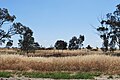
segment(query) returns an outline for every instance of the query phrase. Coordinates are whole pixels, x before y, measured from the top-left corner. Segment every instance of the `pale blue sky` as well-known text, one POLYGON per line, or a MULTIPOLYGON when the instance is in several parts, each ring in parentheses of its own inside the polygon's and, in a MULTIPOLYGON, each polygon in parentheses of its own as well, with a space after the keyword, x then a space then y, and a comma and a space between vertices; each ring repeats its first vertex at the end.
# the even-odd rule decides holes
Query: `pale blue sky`
MULTIPOLYGON (((35 39, 40 44, 46 47, 47 47, 54 44, 56 41, 57 40, 61 39, 67 41, 68 43, 72 36, 79 36, 80 34, 85 35, 86 40, 85 38, 84 45, 85 47, 89 44, 95 47, 97 46, 101 47, 102 43, 101 44, 101 40, 97 34, 94 33, 97 31, 90 26, 93 25, 96 27, 100 25, 98 20, 97 18, 101 19, 101 16, 105 16, 106 13, 113 12, 116 8, 115 6, 120 3, 120 1, 118 0, 0 0, 0 8, 7 8, 12 15, 16 15, 17 19, 16 18, 15 22, 20 22, 25 25, 29 27, 33 30, 35 39)), ((18 43, 14 43, 15 46, 18 43)), ((14 38, 16 38, 15 36, 14 38)))

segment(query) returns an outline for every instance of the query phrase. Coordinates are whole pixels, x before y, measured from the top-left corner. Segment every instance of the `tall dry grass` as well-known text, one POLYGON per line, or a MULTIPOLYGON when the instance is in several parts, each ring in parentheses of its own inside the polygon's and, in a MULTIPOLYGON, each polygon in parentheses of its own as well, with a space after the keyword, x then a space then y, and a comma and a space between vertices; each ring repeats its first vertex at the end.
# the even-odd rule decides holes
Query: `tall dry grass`
POLYGON ((65 57, 51 57, 47 58, 43 57, 28 57, 17 55, 0 55, 0 70, 18 70, 23 71, 21 70, 26 71, 30 70, 45 71, 76 71, 85 72, 96 71, 112 73, 120 73, 120 57, 111 56, 103 55, 89 55, 81 56, 65 57))

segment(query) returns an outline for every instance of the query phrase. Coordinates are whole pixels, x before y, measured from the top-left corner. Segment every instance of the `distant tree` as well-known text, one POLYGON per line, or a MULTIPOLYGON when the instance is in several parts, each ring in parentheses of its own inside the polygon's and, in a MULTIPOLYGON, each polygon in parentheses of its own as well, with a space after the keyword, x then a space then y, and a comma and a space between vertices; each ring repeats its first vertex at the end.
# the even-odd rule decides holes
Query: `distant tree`
POLYGON ((89 44, 86 48, 89 50, 92 50, 92 48, 89 44))
POLYGON ((78 39, 76 36, 71 37, 73 38, 71 39, 70 39, 68 48, 71 50, 76 49, 82 49, 80 48, 84 45, 82 44, 84 40, 84 35, 80 35, 78 39))
POLYGON ((116 7, 118 8, 112 13, 108 13, 106 16, 106 19, 105 19, 100 22, 101 24, 101 26, 97 28, 97 32, 98 30, 100 32, 100 36, 103 40, 103 48, 102 46, 103 50, 103 51, 107 51, 109 46, 111 50, 112 49, 115 49, 115 46, 118 45, 120 50, 120 5, 119 3, 116 7))
POLYGON ((71 50, 74 49, 78 49, 79 48, 78 44, 77 46, 78 40, 76 36, 73 36, 71 40, 69 42, 69 46, 67 47, 71 50))
POLYGON ((85 40, 84 35, 80 35, 78 39, 78 45, 80 50, 83 45, 83 41, 85 40))
POLYGON ((55 44, 55 48, 59 50, 62 50, 67 49, 67 42, 66 42, 62 40, 57 40, 57 42, 55 44))
POLYGON ((10 15, 7 9, 5 8, 1 9, 3 8, 0 8, 0 44, 3 45, 1 44, 6 42, 4 41, 8 41, 6 45, 8 47, 9 45, 9 47, 13 45, 12 44, 11 39, 10 41, 11 37, 11 36, 15 35, 14 34, 12 30, 12 28, 10 25, 9 28, 10 26, 9 30, 4 30, 3 28, 3 24, 4 26, 7 22, 7 24, 10 23, 8 24, 12 23, 13 23, 13 22, 16 17, 14 15, 10 15), (11 45, 10 45, 10 44, 11 44, 11 45))

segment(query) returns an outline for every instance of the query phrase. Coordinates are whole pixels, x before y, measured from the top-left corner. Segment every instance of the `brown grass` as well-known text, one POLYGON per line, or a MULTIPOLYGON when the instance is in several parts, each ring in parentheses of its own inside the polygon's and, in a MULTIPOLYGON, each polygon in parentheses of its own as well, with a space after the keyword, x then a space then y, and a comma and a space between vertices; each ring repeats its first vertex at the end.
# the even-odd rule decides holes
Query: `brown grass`
POLYGON ((95 54, 101 54, 103 52, 99 50, 100 51, 97 51, 97 53, 96 52, 96 51, 91 51, 85 50, 87 49, 83 49, 81 50, 36 50, 35 53, 29 53, 28 56, 41 57, 48 57, 55 56, 59 57, 72 56, 79 56, 84 55, 95 54))
POLYGON ((0 70, 14 70, 27 71, 31 70, 38 71, 72 71, 87 72, 96 71, 111 73, 120 73, 120 57, 111 56, 103 55, 90 55, 80 56, 64 57, 51 57, 47 58, 43 57, 29 57, 17 55, 0 55, 0 70))
MULTIPOLYGON (((116 50, 113 54, 113 52, 111 53, 108 51, 107 53, 103 53, 100 49, 97 51, 91 51, 86 49, 82 49, 80 50, 36 50, 35 53, 31 53, 27 54, 27 56, 32 57, 59 57, 74 56, 89 55, 93 54, 91 55, 96 54, 109 54, 117 56, 120 56, 120 50, 116 50)), ((7 48, 3 49, 5 48, 1 49, 0 47, 0 54, 17 54, 26 55, 26 54, 22 52, 18 49, 10 49, 12 48, 8 49, 7 48)))
MULTIPOLYGON (((29 53, 28 56, 39 57, 47 57, 56 56, 60 57, 71 56, 76 56, 80 55, 78 56, 82 55, 95 54, 96 54, 96 51, 89 51, 85 49, 81 49, 83 50, 36 50, 35 53, 29 53)), ((19 49, 13 49, 9 48, 11 49, 3 48, 1 49, 0 47, 0 54, 23 54, 25 53, 21 53, 19 49)), ((98 52, 97 50, 97 54, 101 54, 103 52, 99 50, 98 52)))

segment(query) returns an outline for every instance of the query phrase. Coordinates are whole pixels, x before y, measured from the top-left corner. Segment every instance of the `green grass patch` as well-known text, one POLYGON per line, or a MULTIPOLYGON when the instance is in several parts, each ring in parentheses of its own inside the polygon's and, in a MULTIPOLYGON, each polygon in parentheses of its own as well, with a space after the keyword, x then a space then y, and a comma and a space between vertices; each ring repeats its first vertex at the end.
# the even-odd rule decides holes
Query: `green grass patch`
POLYGON ((90 73, 76 73, 76 75, 70 76, 74 79, 94 79, 94 75, 90 73))
POLYGON ((94 79, 95 76, 99 76, 102 74, 98 73, 88 73, 86 72, 82 73, 78 72, 74 73, 66 72, 0 72, 0 77, 8 78, 13 76, 12 75, 14 76, 15 75, 19 77, 26 76, 24 77, 35 78, 44 78, 59 79, 94 79))
POLYGON ((98 76, 98 74, 94 73, 96 74, 90 73, 75 73, 75 74, 64 72, 55 72, 47 73, 33 72, 26 72, 22 74, 26 77, 33 78, 46 78, 59 79, 94 79, 95 76, 98 76))
POLYGON ((48 73, 44 73, 36 72, 26 72, 22 74, 24 75, 24 76, 32 78, 47 78, 60 79, 70 79, 70 77, 69 73, 55 72, 51 73, 53 72, 48 73))
POLYGON ((13 76, 11 74, 13 73, 10 72, 0 72, 0 77, 8 78, 13 76))

